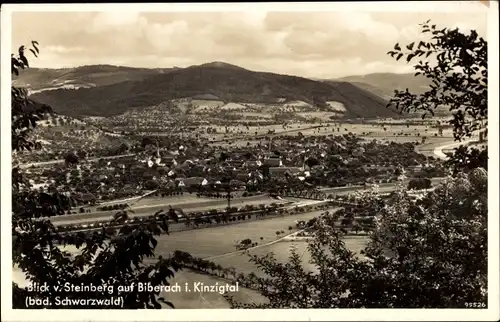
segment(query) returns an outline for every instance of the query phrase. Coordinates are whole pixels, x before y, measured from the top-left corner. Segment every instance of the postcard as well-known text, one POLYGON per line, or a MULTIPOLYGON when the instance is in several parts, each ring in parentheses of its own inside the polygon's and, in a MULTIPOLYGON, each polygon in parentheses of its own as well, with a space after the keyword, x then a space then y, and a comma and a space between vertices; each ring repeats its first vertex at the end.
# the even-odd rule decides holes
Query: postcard
POLYGON ((2 321, 345 321, 368 320, 497 321, 499 317, 498 115, 498 1, 398 2, 94 4, 7 4, 2 7, 1 181, 2 185, 2 321))

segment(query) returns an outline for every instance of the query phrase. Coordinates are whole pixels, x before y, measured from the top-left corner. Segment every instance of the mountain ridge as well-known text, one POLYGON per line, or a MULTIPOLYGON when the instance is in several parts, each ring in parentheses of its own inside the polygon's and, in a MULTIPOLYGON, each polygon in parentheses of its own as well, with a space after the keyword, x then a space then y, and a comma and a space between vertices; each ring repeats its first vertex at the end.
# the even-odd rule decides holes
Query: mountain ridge
POLYGON ((81 80, 106 79, 96 86, 82 86, 77 89, 57 88, 32 94, 33 99, 52 106, 58 113, 80 116, 110 116, 120 114, 132 108, 143 108, 156 105, 168 100, 205 95, 212 95, 228 102, 265 103, 276 103, 282 101, 303 101, 315 106, 320 110, 328 110, 328 101, 341 102, 346 108, 346 117, 362 117, 366 118, 385 117, 398 117, 398 113, 385 107, 388 102, 378 96, 346 81, 334 81, 322 82, 302 77, 266 72, 256 72, 234 65, 218 61, 176 69, 157 69, 121 68, 114 65, 78 67, 75 71, 90 70, 93 72, 85 75, 72 71, 81 80), (116 68, 118 76, 108 70, 116 68))
POLYGON ((414 73, 372 73, 370 74, 348 76, 334 79, 324 80, 328 82, 333 81, 346 81, 354 84, 387 100, 394 96, 394 90, 404 90, 408 88, 410 92, 420 94, 427 90, 431 82, 426 77, 421 75, 415 77, 414 73))

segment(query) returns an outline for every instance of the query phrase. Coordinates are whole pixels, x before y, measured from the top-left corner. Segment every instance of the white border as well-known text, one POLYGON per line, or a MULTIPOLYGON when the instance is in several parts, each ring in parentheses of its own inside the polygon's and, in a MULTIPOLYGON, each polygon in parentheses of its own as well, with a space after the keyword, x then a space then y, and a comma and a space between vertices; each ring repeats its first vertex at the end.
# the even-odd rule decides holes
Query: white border
MULTIPOLYGON (((1 255, 2 277, 1 284, 1 293, 2 321, 82 321, 86 320, 101 321, 143 321, 148 320, 171 321, 291 321, 304 320, 327 321, 339 320, 348 321, 362 320, 413 321, 495 321, 500 318, 499 307, 499 233, 498 198, 492 197, 498 194, 499 181, 498 176, 499 161, 498 156, 498 109, 499 103, 497 90, 498 86, 498 1, 490 1, 488 9, 484 4, 472 3, 468 1, 404 1, 402 2, 282 3, 232 3, 150 4, 31 4, 3 5, 1 9, 1 64, 2 69, 1 82, 2 89, 1 102, 1 180, 2 184, 1 199, 2 210, 1 223, 2 230, 1 255), (338 309, 333 311, 328 309, 302 310, 238 310, 216 309, 172 310, 148 310, 146 315, 143 310, 132 311, 108 310, 12 310, 12 295, 11 280, 4 277, 12 275, 11 232, 11 188, 11 141, 9 129, 10 112, 10 93, 11 15, 13 11, 110 11, 244 11, 253 10, 276 11, 324 11, 433 12, 488 12, 489 72, 489 105, 493 108, 489 109, 489 187, 490 197, 488 203, 490 214, 488 222, 489 232, 488 240, 489 268, 488 289, 488 310, 447 309, 443 310, 433 309, 422 310, 390 309, 338 309)), ((71 26, 61 26, 61 28, 71 28, 71 26)))

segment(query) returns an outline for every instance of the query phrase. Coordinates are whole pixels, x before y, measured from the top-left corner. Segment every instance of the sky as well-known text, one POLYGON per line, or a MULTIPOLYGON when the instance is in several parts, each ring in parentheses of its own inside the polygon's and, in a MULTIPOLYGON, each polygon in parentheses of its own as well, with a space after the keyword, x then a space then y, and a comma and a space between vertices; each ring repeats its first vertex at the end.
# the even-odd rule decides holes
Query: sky
POLYGON ((12 12, 12 45, 16 48, 33 40, 40 42, 40 57, 31 61, 31 67, 58 68, 97 64, 102 64, 154 68, 185 67, 215 61, 220 61, 240 66, 251 70, 272 72, 314 78, 329 78, 385 72, 398 73, 411 72, 413 67, 403 62, 397 62, 386 54, 397 42, 405 44, 422 39, 419 24, 429 19, 439 27, 458 27, 467 33, 472 28, 484 37, 486 33, 486 13, 476 12, 363 12, 359 11, 345 12, 293 12, 254 10, 235 12, 140 12, 134 11, 70 12, 12 12))

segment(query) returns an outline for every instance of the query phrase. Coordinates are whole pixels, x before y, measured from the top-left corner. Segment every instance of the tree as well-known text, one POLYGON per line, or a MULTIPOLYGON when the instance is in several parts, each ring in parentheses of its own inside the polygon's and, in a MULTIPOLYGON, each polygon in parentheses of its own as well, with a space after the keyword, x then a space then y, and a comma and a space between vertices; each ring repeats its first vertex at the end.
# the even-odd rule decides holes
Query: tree
POLYGON ((445 165, 452 169, 453 173, 456 174, 460 172, 469 171, 474 169, 480 167, 487 169, 488 161, 488 154, 487 149, 481 150, 474 148, 468 148, 462 145, 454 150, 454 153, 445 161, 445 165))
POLYGON ((141 141, 141 147, 144 148, 148 147, 149 146, 158 146, 158 143, 156 139, 154 138, 148 137, 144 137, 141 141))
POLYGON ((381 210, 373 209, 376 224, 369 238, 368 245, 360 258, 347 248, 343 240, 344 235, 335 228, 335 214, 325 215, 318 219, 310 229, 315 234, 308 247, 313 268, 306 270, 298 254, 293 251, 286 263, 279 262, 272 253, 265 256, 249 255, 251 260, 265 273, 256 284, 260 293, 267 298, 268 303, 242 304, 227 296, 232 308, 459 308, 470 302, 487 303, 487 196, 487 172, 483 169, 477 169, 455 178, 448 178, 420 201, 413 201, 401 185, 389 204, 381 210))
POLYGON ((358 232, 362 230, 361 225, 357 222, 355 222, 352 227, 353 228, 351 228, 354 233, 357 234, 358 234, 358 232))
POLYGON ((247 238, 245 239, 243 239, 240 243, 241 247, 245 249, 246 248, 250 247, 252 244, 253 243, 251 239, 247 238))
POLYGON ((418 179, 413 179, 409 181, 408 185, 408 189, 410 190, 412 189, 417 190, 428 189, 431 187, 432 183, 430 179, 426 178, 416 178, 418 179))
POLYGON ((79 158, 76 153, 71 152, 73 153, 68 153, 65 158, 65 164, 68 165, 73 165, 79 163, 79 158))
MULTIPOLYGON (((156 220, 146 221, 142 224, 125 225, 117 229, 112 229, 113 222, 108 223, 101 230, 90 233, 60 233, 49 220, 36 220, 36 218, 47 217, 64 214, 71 200, 62 193, 43 193, 33 190, 18 167, 12 167, 12 228, 13 264, 22 270, 31 283, 46 284, 51 288, 43 294, 24 288, 13 282, 13 308, 27 308, 25 300, 28 295, 33 299, 50 298, 52 303, 39 304, 38 308, 57 308, 56 295, 74 300, 99 299, 123 296, 123 308, 161 308, 160 299, 155 292, 138 292, 137 282, 148 282, 152 285, 168 285, 168 280, 180 266, 173 260, 160 257, 155 265, 147 265, 142 262, 145 257, 152 258, 157 242, 155 235, 168 231, 168 223, 165 215, 158 215, 156 220), (88 292, 75 292, 61 288, 57 291, 54 287, 66 285, 112 285, 113 289, 110 293, 88 292), (70 254, 61 249, 59 246, 73 245, 79 250, 79 254, 70 254), (134 281, 136 286, 131 292, 118 291, 118 286, 130 285, 134 281)), ((28 137, 32 130, 45 115, 52 113, 51 108, 30 99, 26 90, 12 86, 12 120, 12 151, 31 150, 39 146, 28 137)), ((28 59, 25 55, 26 47, 21 45, 17 55, 12 55, 12 74, 17 77, 21 70, 29 67, 28 59)), ((64 307, 84 309, 118 308, 106 302, 100 305, 85 303, 76 304, 64 307)), ((37 42, 33 41, 30 50, 36 57, 39 52, 37 42)), ((169 302, 165 302, 168 306, 174 306, 169 302)))
MULTIPOLYGON (((359 257, 346 247, 343 238, 346 230, 337 226, 338 214, 322 215, 308 228, 314 235, 308 246, 313 268, 307 271, 295 250, 286 263, 279 262, 271 253, 266 256, 250 255, 250 259, 264 272, 255 284, 268 301, 264 303, 242 304, 227 296, 232 307, 271 308, 463 308, 468 302, 487 303, 487 279, 488 275, 487 236, 488 203, 487 198, 487 171, 476 164, 468 166, 466 173, 458 171, 420 199, 416 200, 406 192, 403 184, 386 200, 376 194, 363 192, 357 199, 357 204, 363 206, 363 213, 374 218, 373 223, 366 223, 364 228, 372 230, 368 237, 368 244, 359 257)), ((420 95, 397 91, 390 104, 403 111, 423 111, 429 113, 444 105, 449 106, 453 114, 452 124, 456 141, 487 125, 487 99, 486 42, 473 31, 468 35, 446 28, 440 30, 427 22, 422 25, 424 35, 430 33, 433 38, 428 42, 411 43, 405 47, 410 52, 403 52, 398 43, 389 54, 399 60, 405 55, 408 62, 417 57, 434 55, 437 61, 435 67, 429 62, 419 62, 415 67, 418 73, 432 80, 431 89, 420 95)))
MULTIPOLYGON (((423 111, 423 119, 428 113, 435 115, 435 110, 447 107, 452 114, 452 118, 449 122, 453 127, 454 140, 460 141, 467 137, 471 137, 474 132, 487 128, 488 120, 488 97, 487 42, 473 30, 468 34, 461 33, 458 28, 452 29, 446 28, 438 29, 436 25, 429 25, 430 21, 421 24, 423 34, 432 36, 430 41, 420 41, 417 45, 414 41, 406 46, 397 45, 387 53, 398 60, 405 57, 408 63, 417 58, 423 57, 427 58, 432 57, 436 60, 435 64, 421 60, 413 67, 416 71, 415 76, 422 75, 431 81, 430 89, 419 95, 410 93, 408 89, 401 91, 395 90, 395 96, 390 101, 388 106, 393 106, 404 112, 423 111)), ((487 167, 484 162, 481 167, 487 167)))
POLYGON ((320 164, 319 160, 315 157, 309 157, 305 160, 305 164, 311 168, 315 166, 320 164))

